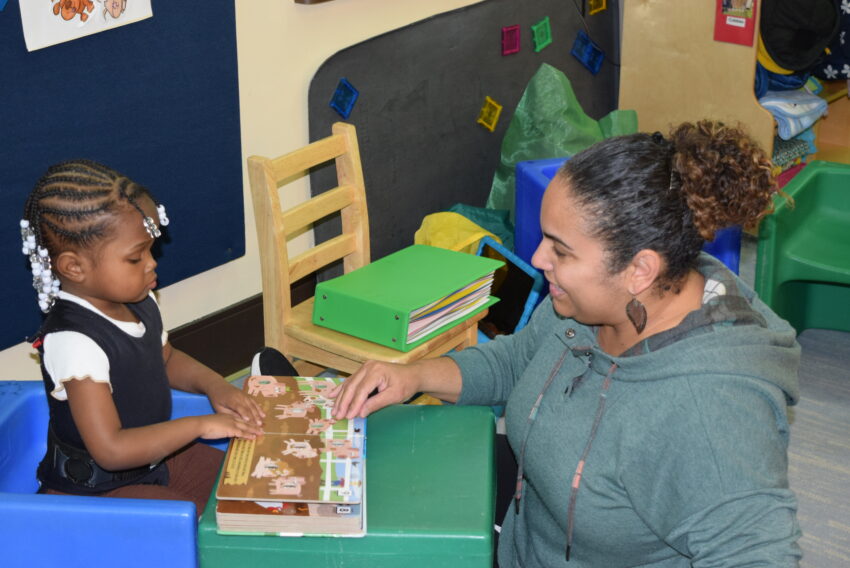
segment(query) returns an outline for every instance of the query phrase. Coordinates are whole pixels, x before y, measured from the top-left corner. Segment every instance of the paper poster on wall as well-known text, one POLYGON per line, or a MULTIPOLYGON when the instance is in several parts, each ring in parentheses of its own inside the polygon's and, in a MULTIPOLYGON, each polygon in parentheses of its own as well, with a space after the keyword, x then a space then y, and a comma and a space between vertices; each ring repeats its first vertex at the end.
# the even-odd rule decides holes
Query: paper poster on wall
POLYGON ((756 18, 757 0, 716 0, 716 8, 714 40, 748 46, 752 46, 754 42, 754 34, 756 18))
POLYGON ((31 51, 82 37, 152 17, 151 0, 63 0, 33 1, 20 1, 21 18, 27 50, 31 51))

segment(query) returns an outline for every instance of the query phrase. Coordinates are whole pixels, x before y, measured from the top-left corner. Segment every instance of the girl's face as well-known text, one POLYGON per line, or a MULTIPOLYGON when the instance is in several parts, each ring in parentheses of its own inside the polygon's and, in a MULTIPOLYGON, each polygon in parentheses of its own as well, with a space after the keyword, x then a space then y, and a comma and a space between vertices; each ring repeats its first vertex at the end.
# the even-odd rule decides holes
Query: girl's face
MULTIPOLYGON (((135 208, 129 206, 123 208, 112 224, 112 234, 92 250, 85 253, 88 266, 86 281, 77 293, 82 295, 96 307, 108 315, 127 313, 122 304, 139 302, 145 298, 156 285, 156 263, 150 251, 154 240, 144 228, 143 218, 135 208)), ((144 197, 139 203, 146 215, 158 221, 158 216, 152 202, 144 197)))
POLYGON ((532 258, 532 265, 543 271, 549 283, 549 290, 555 310, 562 316, 569 317, 587 325, 601 325, 612 324, 623 319, 624 307, 631 297, 625 288, 623 275, 611 275, 606 267, 604 250, 601 242, 585 233, 584 228, 585 224, 583 212, 574 201, 568 184, 556 177, 545 190, 541 208, 541 226, 543 238, 532 258))

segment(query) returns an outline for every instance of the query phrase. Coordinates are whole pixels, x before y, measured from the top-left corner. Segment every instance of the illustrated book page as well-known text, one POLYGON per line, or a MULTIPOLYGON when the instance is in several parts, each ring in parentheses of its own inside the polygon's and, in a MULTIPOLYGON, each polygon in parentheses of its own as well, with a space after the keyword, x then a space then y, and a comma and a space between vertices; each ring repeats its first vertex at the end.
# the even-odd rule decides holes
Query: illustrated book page
POLYGON ((234 439, 229 444, 216 493, 217 499, 299 503, 358 504, 362 502, 365 470, 365 419, 334 420, 331 413, 333 402, 324 395, 342 379, 297 377, 252 376, 245 380, 244 391, 258 402, 265 412, 264 435, 254 440, 234 439))

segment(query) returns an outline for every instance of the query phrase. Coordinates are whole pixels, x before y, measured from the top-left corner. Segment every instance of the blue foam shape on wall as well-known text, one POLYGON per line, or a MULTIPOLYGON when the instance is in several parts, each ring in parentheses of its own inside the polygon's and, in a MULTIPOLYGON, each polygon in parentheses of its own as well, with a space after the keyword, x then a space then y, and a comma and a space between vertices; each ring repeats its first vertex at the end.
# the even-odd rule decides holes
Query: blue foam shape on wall
POLYGON ((605 56, 603 50, 591 40, 589 36, 582 30, 579 30, 570 53, 580 61, 592 74, 596 75, 599 71, 605 56))
POLYGON ((348 118, 359 96, 359 91, 345 78, 341 78, 328 106, 336 110, 344 120, 348 118))

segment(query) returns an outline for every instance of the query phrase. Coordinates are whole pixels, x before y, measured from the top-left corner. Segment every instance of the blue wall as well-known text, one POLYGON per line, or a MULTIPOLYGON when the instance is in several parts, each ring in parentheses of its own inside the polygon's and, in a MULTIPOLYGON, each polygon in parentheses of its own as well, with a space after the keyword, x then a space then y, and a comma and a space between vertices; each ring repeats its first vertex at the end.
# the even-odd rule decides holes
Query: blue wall
POLYGON ((0 349, 16 344, 37 330, 41 318, 28 275, 28 263, 20 251, 19 221, 26 197, 37 179, 51 163, 74 158, 90 158, 109 165, 147 187, 166 205, 171 222, 157 251, 161 254, 158 272, 160 285, 171 284, 244 255, 244 222, 234 2, 201 3, 154 0, 153 18, 32 52, 26 52, 17 2, 10 2, 0 14, 0 130, 3 146, 0 156, 0 269, 5 277, 0 280, 0 349))

